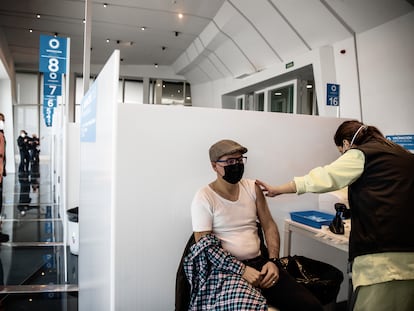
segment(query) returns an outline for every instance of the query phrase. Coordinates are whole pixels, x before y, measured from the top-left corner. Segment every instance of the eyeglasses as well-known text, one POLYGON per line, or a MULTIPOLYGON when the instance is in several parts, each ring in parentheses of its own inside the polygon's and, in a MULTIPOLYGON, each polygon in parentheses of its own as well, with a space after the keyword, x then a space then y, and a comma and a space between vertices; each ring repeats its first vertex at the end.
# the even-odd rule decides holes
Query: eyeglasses
POLYGON ((247 157, 243 156, 242 157, 236 158, 229 158, 225 160, 217 160, 216 163, 218 162, 221 163, 226 163, 228 165, 243 164, 241 163, 245 164, 247 161, 247 157))

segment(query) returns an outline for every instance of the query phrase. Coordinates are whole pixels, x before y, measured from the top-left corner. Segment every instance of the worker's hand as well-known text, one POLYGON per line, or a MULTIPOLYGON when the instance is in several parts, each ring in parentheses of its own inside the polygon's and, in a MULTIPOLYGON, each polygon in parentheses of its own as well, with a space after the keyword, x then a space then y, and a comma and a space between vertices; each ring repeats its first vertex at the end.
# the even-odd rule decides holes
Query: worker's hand
POLYGON ((264 193, 265 191, 265 195, 271 197, 272 197, 276 196, 283 193, 279 191, 278 187, 267 184, 259 180, 256 180, 255 183, 261 188, 264 193))
POLYGON ((262 288, 267 288, 271 287, 275 285, 279 279, 279 270, 278 268, 273 262, 269 261, 263 266, 261 271, 260 273, 262 277, 262 279, 259 285, 262 288))
POLYGON ((244 272, 242 275, 243 278, 248 282, 254 286, 257 287, 259 286, 262 279, 262 277, 261 273, 257 270, 251 267, 246 265, 245 268, 244 272))

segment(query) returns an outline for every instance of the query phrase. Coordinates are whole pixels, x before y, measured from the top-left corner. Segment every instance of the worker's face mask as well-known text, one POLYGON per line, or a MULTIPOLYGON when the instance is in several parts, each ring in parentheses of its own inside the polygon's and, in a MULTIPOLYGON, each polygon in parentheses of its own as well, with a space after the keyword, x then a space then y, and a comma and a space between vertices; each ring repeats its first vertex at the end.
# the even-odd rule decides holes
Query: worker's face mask
POLYGON ((4 130, 4 121, 0 120, 0 130, 4 130))
POLYGON ((238 163, 233 165, 228 165, 224 167, 225 175, 224 173, 223 179, 228 182, 232 184, 234 184, 238 183, 241 179, 243 175, 244 171, 244 164, 242 163, 238 163))

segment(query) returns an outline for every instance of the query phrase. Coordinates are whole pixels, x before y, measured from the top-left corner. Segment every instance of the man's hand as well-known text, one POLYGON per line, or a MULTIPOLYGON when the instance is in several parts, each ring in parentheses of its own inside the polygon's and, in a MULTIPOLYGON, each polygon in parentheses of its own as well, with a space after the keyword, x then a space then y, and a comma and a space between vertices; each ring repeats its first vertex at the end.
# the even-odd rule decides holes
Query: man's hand
POLYGON ((244 272, 242 275, 242 276, 245 280, 251 284, 256 287, 259 287, 261 282, 262 278, 261 272, 251 267, 246 265, 245 268, 244 272))
POLYGON ((261 271, 260 273, 262 277, 261 281, 259 285, 262 288, 268 288, 275 285, 279 278, 279 270, 278 268, 273 262, 269 261, 263 266, 261 271))

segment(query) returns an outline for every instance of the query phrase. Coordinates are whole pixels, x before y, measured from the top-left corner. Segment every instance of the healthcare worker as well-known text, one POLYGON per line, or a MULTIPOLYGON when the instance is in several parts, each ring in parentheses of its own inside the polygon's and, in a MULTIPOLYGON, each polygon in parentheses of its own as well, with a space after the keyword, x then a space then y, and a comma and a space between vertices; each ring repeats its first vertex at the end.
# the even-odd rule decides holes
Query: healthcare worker
POLYGON ((295 178, 290 182, 274 187, 259 180, 255 182, 271 197, 286 193, 294 193, 301 194, 309 192, 318 193, 334 191, 348 186, 348 198, 351 211, 351 228, 349 244, 349 259, 352 266, 352 279, 354 287, 353 303, 355 311, 393 310, 404 311, 414 310, 414 240, 413 236, 414 220, 414 154, 385 138, 377 128, 355 121, 344 121, 335 132, 334 141, 342 155, 329 165, 312 169, 307 175, 295 178))

